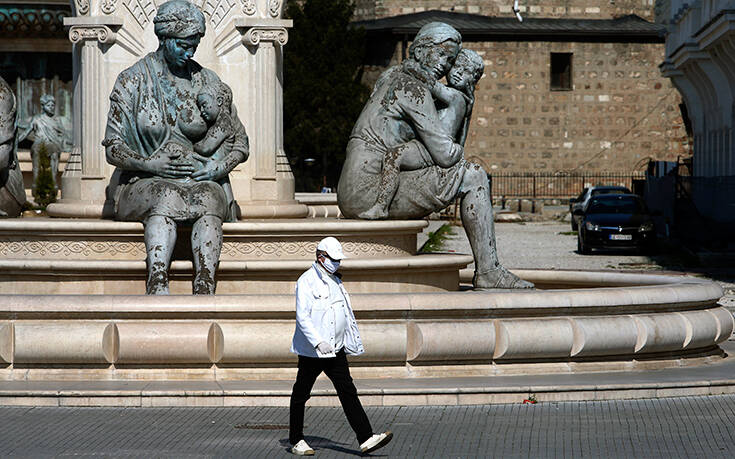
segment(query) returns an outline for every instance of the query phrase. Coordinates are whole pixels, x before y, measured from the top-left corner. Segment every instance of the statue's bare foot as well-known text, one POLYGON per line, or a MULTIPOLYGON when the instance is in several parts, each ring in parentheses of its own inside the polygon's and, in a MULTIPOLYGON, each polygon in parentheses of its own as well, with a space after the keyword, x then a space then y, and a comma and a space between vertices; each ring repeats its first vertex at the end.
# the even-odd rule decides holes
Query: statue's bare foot
POLYGON ((476 271, 473 280, 473 285, 475 289, 527 289, 534 288, 534 284, 524 280, 515 275, 502 266, 492 270, 480 273, 476 271))
POLYGON ((369 209, 359 214, 358 213, 358 217, 362 219, 373 220, 384 219, 388 217, 388 213, 386 209, 382 208, 384 207, 378 203, 377 203, 369 209))

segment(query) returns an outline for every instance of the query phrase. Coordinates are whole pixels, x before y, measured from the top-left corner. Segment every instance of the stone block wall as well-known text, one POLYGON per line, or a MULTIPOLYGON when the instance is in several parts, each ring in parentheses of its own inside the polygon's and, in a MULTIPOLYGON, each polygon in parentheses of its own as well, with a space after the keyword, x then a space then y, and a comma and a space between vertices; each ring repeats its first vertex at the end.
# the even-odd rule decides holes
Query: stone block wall
MULTIPOLYGON (((520 0, 519 5, 523 16, 553 18, 557 17, 574 18, 599 19, 631 14, 635 14, 647 20, 653 20, 653 0, 599 0, 595 1, 583 0, 540 0, 528 1, 520 0)), ((368 0, 356 0, 356 20, 372 19, 431 10, 443 10, 491 16, 513 15, 512 10, 513 0, 368 0)))
POLYGON ((640 170, 650 158, 658 160, 676 160, 677 156, 689 156, 689 142, 679 106, 682 98, 669 80, 661 76, 657 66, 663 59, 663 44, 619 43, 471 42, 464 45, 479 52, 484 58, 487 69, 476 90, 476 102, 465 154, 479 157, 489 170, 513 172, 520 171, 614 171, 618 172, 640 170), (551 52, 572 53, 572 90, 550 90, 549 62, 551 52))
MULTIPOLYGON (((629 172, 643 170, 648 159, 671 160, 691 155, 691 140, 687 134, 680 106, 682 98, 668 78, 662 76, 659 67, 665 56, 664 43, 606 43, 584 42, 498 41, 494 42, 465 42, 464 46, 480 53, 485 61, 486 71, 476 90, 476 101, 465 156, 481 162, 488 171, 507 172, 537 171, 542 172, 629 172), (572 53, 572 90, 560 91, 550 89, 550 53, 572 53)), ((634 14, 653 21, 653 0, 581 1, 541 0, 520 5, 528 7, 525 17, 608 19, 625 14, 634 14)), ((475 0, 461 1, 429 0, 357 0, 356 19, 371 19, 435 9, 500 16, 510 12, 512 0, 475 0)), ((371 59, 364 75, 364 82, 371 87, 384 69, 401 61, 401 43, 396 43, 391 58, 371 59)), ((389 55, 392 47, 384 46, 389 55)))

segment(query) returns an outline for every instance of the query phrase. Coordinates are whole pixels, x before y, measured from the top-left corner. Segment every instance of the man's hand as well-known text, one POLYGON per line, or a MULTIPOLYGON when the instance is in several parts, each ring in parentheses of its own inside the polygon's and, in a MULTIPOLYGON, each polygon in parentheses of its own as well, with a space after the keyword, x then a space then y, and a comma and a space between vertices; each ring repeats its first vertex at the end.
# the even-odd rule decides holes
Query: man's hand
POLYGON ((330 354, 334 352, 333 348, 329 343, 322 341, 316 347, 319 353, 324 354, 330 354))

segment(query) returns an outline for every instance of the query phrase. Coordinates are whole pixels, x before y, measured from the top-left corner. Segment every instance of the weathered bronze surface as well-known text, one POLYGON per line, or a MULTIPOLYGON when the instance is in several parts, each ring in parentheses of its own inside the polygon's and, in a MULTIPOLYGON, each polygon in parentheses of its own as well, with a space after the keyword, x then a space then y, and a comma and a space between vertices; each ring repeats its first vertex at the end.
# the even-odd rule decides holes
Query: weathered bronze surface
POLYGON ((518 278, 499 264, 496 249, 492 205, 489 182, 486 172, 479 165, 465 161, 463 146, 473 102, 474 86, 481 76, 482 66, 474 54, 461 51, 461 35, 448 24, 434 22, 422 27, 409 49, 409 58, 381 75, 352 132, 338 187, 338 203, 345 217, 376 219, 386 218, 403 219, 421 218, 446 207, 459 197, 461 201, 461 215, 475 258, 475 276, 472 282, 476 288, 529 288, 533 285, 518 278), (450 88, 438 81, 448 75, 450 88))
POLYGON ((214 72, 199 65, 192 58, 205 31, 204 16, 196 6, 185 0, 170 0, 160 6, 154 21, 154 29, 159 41, 159 47, 119 75, 110 96, 111 103, 104 142, 108 162, 116 166, 118 170, 114 177, 116 219, 128 221, 142 221, 145 227, 148 273, 146 294, 168 294, 168 271, 179 224, 192 225, 191 240, 195 277, 193 283, 193 294, 214 294, 216 288, 215 275, 222 244, 222 221, 237 219, 234 201, 228 175, 238 164, 246 160, 249 154, 248 137, 232 103, 231 91, 214 72))
POLYGON ((22 207, 25 202, 25 194, 22 175, 17 159, 16 152, 16 102, 14 94, 3 78, 0 76, 0 217, 16 217, 21 214, 22 207))

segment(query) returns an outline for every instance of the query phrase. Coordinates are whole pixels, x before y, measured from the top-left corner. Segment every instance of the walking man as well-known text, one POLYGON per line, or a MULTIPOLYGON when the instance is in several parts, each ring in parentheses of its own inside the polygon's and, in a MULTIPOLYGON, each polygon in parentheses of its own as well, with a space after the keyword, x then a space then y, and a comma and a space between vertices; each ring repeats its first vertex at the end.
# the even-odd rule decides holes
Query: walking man
POLYGON ((341 260, 345 258, 341 245, 335 237, 327 237, 319 242, 316 252, 316 262, 297 280, 296 293, 296 327, 290 351, 298 354, 298 372, 290 400, 290 423, 289 440, 292 445, 291 452, 297 455, 314 455, 314 451, 304 439, 303 430, 305 403, 310 397, 311 390, 317 378, 323 371, 333 383, 348 421, 355 433, 362 452, 366 453, 374 451, 388 444, 392 438, 392 433, 388 431, 375 435, 366 414, 360 402, 350 374, 346 355, 361 355, 364 351, 349 297, 337 273, 341 260))

